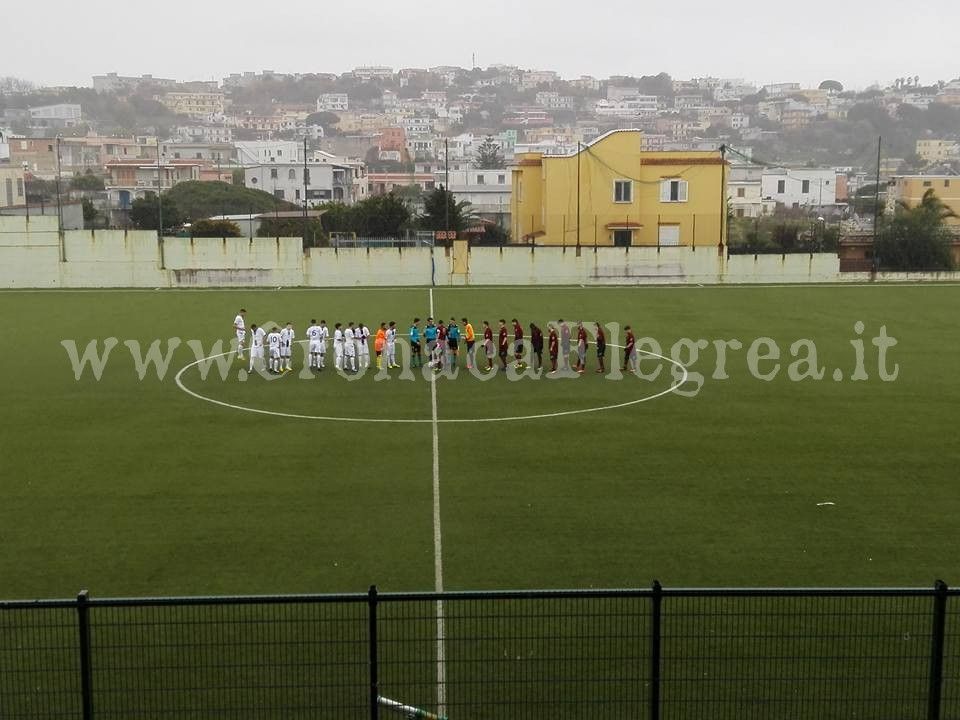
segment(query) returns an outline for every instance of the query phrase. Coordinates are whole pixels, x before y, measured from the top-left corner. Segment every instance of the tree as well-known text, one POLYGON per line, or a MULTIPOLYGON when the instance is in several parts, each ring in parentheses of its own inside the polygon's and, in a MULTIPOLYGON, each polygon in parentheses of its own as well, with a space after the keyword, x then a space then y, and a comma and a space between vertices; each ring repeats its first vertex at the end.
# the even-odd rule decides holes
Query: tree
MULTIPOLYGON (((158 200, 155 193, 150 192, 146 194, 144 198, 139 198, 133 201, 130 211, 130 219, 134 226, 140 229, 151 230, 156 230, 158 226, 159 216, 158 200)), ((163 196, 162 205, 163 221, 164 229, 182 225, 186 219, 175 202, 169 198, 169 192, 163 196)))
POLYGON ((81 199, 84 227, 88 229, 94 226, 99 215, 97 210, 92 201, 88 198, 85 197, 81 199))
POLYGON ((191 224, 191 235, 195 237, 209 237, 216 238, 237 237, 241 237, 241 229, 236 223, 227 220, 200 219, 191 224))
POLYGON ((356 234, 372 237, 399 237, 411 222, 411 213, 405 201, 392 192, 386 195, 370 197, 356 204, 353 209, 356 234))
POLYGON ((504 161, 499 144, 494 139, 492 136, 487 136, 478 148, 475 166, 480 169, 500 169, 504 167, 504 161))
POLYGON ((882 268, 902 271, 913 270, 936 271, 953 269, 952 244, 953 234, 945 221, 950 218, 956 218, 957 214, 944 203, 930 188, 926 191, 920 203, 912 208, 904 204, 898 207, 894 216, 878 234, 875 250, 878 264, 882 268))
POLYGON ((84 175, 77 175, 70 179, 70 190, 87 191, 104 191, 104 183, 102 178, 88 170, 84 175))
POLYGON ((838 81, 834 80, 825 80, 819 84, 819 89, 821 90, 829 92, 839 93, 843 92, 844 88, 842 84, 838 81))
POLYGON ((207 218, 216 215, 268 213, 277 210, 293 210, 299 208, 295 204, 277 199, 270 193, 219 181, 187 181, 176 185, 164 194, 165 204, 168 200, 175 203, 185 213, 185 220, 193 220, 207 218))
POLYGON ((442 185, 426 195, 424 202, 424 210, 419 219, 419 224, 422 229, 435 231, 448 229, 458 231, 466 229, 475 219, 472 209, 472 204, 467 201, 457 202, 453 194, 448 192, 442 185))
POLYGON ((325 131, 330 131, 334 129, 340 121, 339 116, 333 112, 325 111, 321 111, 309 114, 305 120, 306 126, 318 125, 323 127, 325 131))
MULTIPOLYGON (((257 232, 257 237, 303 237, 305 228, 303 217, 289 217, 277 218, 266 216, 261 219, 261 223, 257 232)), ((327 238, 319 218, 308 217, 306 223, 306 241, 305 246, 323 247, 328 245, 327 238)))

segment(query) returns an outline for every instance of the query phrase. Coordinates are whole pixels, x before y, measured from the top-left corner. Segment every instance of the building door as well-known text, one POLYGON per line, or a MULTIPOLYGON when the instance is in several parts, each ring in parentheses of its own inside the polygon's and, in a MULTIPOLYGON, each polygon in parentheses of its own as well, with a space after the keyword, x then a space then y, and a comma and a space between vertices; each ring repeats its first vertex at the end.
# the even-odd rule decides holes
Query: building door
POLYGON ((630 247, 632 243, 633 230, 627 229, 613 230, 613 236, 614 246, 619 247, 630 247))
POLYGON ((11 206, 14 204, 13 187, 13 183, 12 179, 8 178, 5 180, 6 200, 5 206, 11 206))
POLYGON ((680 225, 673 224, 675 225, 659 225, 658 245, 663 246, 678 246, 680 243, 680 225))

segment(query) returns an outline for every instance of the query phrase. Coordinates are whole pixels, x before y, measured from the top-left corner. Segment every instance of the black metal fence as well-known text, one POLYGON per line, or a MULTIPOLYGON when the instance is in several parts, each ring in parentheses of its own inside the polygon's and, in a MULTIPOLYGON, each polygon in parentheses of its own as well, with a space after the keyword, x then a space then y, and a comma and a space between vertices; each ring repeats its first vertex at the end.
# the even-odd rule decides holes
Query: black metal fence
POLYGON ((939 582, 931 589, 662 589, 612 590, 431 593, 383 593, 307 596, 100 599, 0 602, 0 718, 183 718, 332 718, 447 717, 451 720, 521 718, 737 718, 860 718, 935 719, 960 717, 960 593, 939 582))

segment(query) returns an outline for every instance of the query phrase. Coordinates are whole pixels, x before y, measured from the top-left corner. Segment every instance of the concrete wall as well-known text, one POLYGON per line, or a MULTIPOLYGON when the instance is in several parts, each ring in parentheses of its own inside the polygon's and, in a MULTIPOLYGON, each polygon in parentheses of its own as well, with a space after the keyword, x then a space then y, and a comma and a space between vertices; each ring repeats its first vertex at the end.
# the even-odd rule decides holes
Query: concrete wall
POLYGON ((153 232, 112 230, 58 232, 54 217, 0 217, 0 288, 169 287, 305 286, 314 287, 384 286, 595 285, 858 282, 879 281, 960 281, 960 273, 882 273, 874 279, 868 273, 840 273, 837 254, 747 255, 728 256, 711 247, 580 248, 544 247, 467 248, 462 242, 456 248, 356 249, 312 248, 304 252, 299 238, 204 238, 164 238, 162 245, 153 232))

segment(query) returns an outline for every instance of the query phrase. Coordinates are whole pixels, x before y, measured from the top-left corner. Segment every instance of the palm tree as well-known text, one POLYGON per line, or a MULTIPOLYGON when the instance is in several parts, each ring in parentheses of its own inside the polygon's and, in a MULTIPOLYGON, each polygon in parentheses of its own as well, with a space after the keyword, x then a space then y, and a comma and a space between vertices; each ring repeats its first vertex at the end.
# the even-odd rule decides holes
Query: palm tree
POLYGON ((920 202, 915 208, 911 208, 907 203, 901 201, 901 205, 907 212, 919 212, 930 218, 941 222, 949 218, 958 218, 957 213, 950 207, 944 203, 942 199, 937 196, 933 188, 928 188, 925 192, 920 202))

